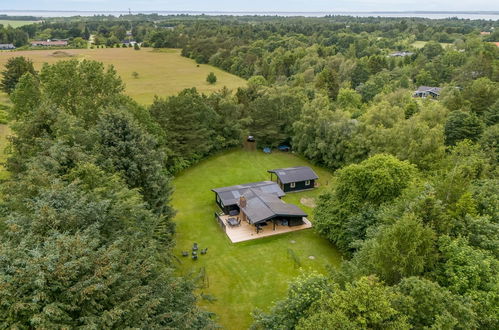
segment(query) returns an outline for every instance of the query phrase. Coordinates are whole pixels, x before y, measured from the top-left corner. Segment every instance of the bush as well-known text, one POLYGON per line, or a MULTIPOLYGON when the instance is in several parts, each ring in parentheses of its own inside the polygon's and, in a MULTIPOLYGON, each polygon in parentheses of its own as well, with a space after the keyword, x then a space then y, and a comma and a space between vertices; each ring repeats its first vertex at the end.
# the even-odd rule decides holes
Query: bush
POLYGON ((215 84, 217 80, 217 79, 216 75, 212 72, 210 72, 207 77, 206 80, 209 84, 215 84))

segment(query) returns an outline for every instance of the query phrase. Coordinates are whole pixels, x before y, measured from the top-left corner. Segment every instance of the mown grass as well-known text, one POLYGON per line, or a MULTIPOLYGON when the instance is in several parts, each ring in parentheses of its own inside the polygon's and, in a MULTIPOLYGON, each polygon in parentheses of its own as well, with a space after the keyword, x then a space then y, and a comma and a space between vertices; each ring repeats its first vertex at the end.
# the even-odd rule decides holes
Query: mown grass
MULTIPOLYGON (((214 218, 216 207, 212 188, 269 179, 268 169, 301 165, 310 165, 304 160, 290 153, 274 153, 268 156, 259 151, 248 151, 240 149, 214 156, 179 174, 174 181, 176 191, 173 196, 173 205, 178 212, 175 218, 177 226, 177 239, 176 253, 179 257, 181 273, 194 277, 204 270, 206 274, 205 286, 199 289, 201 294, 213 296, 217 301, 201 301, 201 305, 208 310, 216 313, 222 326, 229 329, 245 329, 252 323, 251 312, 256 308, 267 310, 273 302, 284 297, 290 281, 303 272, 326 272, 329 266, 338 266, 341 258, 337 250, 328 242, 311 229, 240 243, 232 244, 218 225, 214 218), (202 248, 208 247, 208 255, 203 255, 196 261, 180 256, 182 251, 190 250, 195 241, 202 248), (289 249, 298 257, 300 267, 290 255, 289 249), (314 256, 315 260, 308 257, 314 256)), ((314 198, 327 187, 331 179, 331 174, 326 170, 312 166, 318 172, 320 188, 311 191, 289 194, 284 199, 299 206, 312 215, 312 210, 299 202, 302 197, 314 198)))
POLYGON ((246 84, 245 80, 209 65, 202 64, 198 65, 192 60, 181 56, 179 49, 171 49, 163 51, 155 51, 146 47, 138 51, 131 48, 98 48, 94 49, 73 49, 61 50, 69 56, 53 56, 55 50, 0 51, 0 72, 9 57, 24 56, 34 61, 36 69, 40 69, 44 63, 54 63, 60 60, 65 60, 73 58, 97 60, 105 64, 114 66, 126 85, 126 93, 140 103, 145 104, 151 104, 155 95, 163 97, 173 95, 186 88, 196 87, 200 92, 209 93, 219 90, 225 86, 230 89, 235 89, 246 84), (217 77, 217 82, 212 85, 206 82, 206 76, 213 71, 217 77), (138 78, 133 77, 133 72, 138 72, 138 78))
POLYGON ((10 25, 11 26, 14 28, 18 27, 35 23, 39 22, 37 21, 32 21, 14 20, 1 20, 0 18, 0 24, 6 26, 10 25))
MULTIPOLYGON (((424 47, 427 43, 427 41, 416 41, 412 43, 412 46, 418 49, 420 49, 424 47)), ((451 46, 454 44, 450 43, 440 43, 440 45, 444 48, 446 48, 447 46, 451 46)))

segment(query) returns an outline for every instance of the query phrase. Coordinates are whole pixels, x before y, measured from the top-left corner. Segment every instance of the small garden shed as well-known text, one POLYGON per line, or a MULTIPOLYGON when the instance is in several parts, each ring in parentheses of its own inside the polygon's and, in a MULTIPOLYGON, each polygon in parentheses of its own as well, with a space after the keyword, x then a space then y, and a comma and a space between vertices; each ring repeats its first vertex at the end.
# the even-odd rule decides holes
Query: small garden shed
POLYGON ((277 183, 281 188, 284 192, 291 192, 304 190, 311 189, 315 187, 315 182, 318 178, 317 174, 309 167, 303 166, 294 167, 277 169, 267 171, 271 174, 271 181, 274 179, 273 176, 275 173, 277 183))

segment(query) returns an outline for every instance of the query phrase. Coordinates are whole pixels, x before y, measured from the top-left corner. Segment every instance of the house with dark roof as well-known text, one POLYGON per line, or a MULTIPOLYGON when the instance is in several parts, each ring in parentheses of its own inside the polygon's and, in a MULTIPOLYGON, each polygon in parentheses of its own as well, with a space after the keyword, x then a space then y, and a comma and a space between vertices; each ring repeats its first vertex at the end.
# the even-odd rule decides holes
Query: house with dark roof
POLYGON ((275 182, 269 181, 260 181, 262 182, 257 182, 224 187, 212 189, 215 194, 217 204, 225 214, 238 214, 240 211, 239 203, 240 197, 251 190, 255 192, 260 192, 273 195, 279 198, 283 197, 285 194, 279 186, 275 182))
POLYGON ((307 218, 307 214, 297 206, 285 202, 280 198, 286 195, 281 188, 276 182, 270 181, 256 182, 211 189, 215 194, 216 203, 223 212, 215 212, 215 219, 230 240, 234 243, 300 230, 311 228, 312 224, 307 218))
POLYGON ((442 88, 436 87, 425 86, 421 86, 413 93, 413 97, 427 98, 428 97, 434 98, 438 98, 440 95, 442 88))
POLYGON ((311 189, 315 188, 315 182, 318 178, 317 174, 309 167, 303 166, 298 166, 296 167, 284 168, 269 170, 268 171, 271 175, 270 179, 273 181, 273 175, 275 174, 277 183, 281 189, 285 192, 292 192, 311 189))
POLYGON ((12 50, 16 48, 13 44, 0 44, 0 50, 12 50))
POLYGON ((274 230, 277 225, 284 226, 298 226, 304 223, 303 219, 308 216, 305 212, 295 205, 286 203, 279 198, 276 194, 266 193, 260 190, 251 188, 244 193, 239 199, 238 205, 240 209, 241 213, 240 213, 242 220, 247 222, 252 225, 261 225, 271 223, 274 230))

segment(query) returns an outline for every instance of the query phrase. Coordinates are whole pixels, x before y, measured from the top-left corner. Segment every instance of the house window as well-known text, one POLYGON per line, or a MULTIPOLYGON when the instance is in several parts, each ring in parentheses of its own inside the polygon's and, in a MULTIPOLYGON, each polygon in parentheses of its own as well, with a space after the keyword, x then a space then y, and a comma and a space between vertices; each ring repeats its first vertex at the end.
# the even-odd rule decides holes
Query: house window
POLYGON ((308 181, 305 181, 305 185, 308 186, 310 185, 310 180, 306 180, 308 181))
POLYGON ((297 183, 294 182, 290 183, 290 188, 295 188, 296 184, 297 183))

